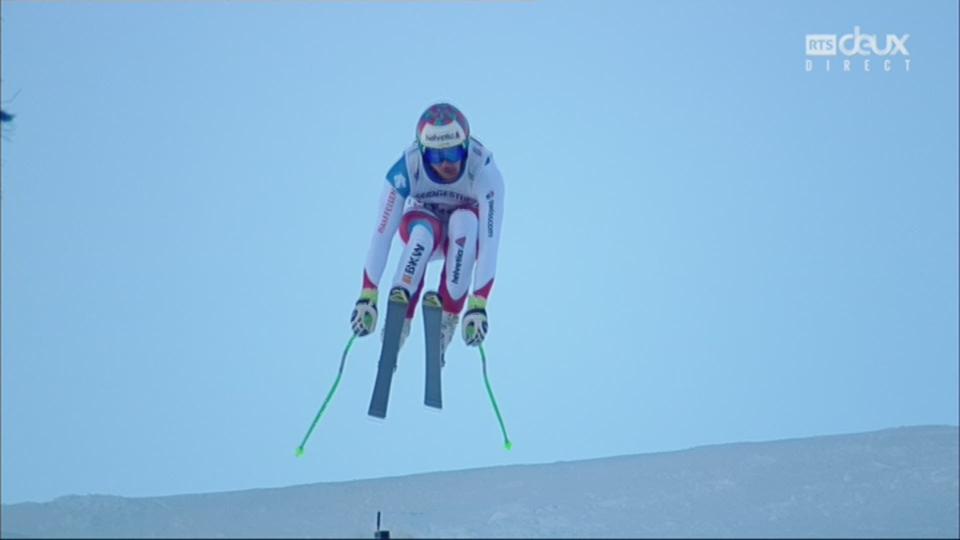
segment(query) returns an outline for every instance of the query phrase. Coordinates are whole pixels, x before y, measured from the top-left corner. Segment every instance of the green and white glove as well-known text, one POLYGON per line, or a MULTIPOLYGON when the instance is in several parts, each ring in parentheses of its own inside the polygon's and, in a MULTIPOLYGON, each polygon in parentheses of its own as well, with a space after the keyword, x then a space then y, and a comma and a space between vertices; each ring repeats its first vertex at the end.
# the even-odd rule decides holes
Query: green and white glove
POLYGON ((361 337, 368 335, 374 331, 376 327, 378 316, 377 307, 376 307, 378 292, 376 288, 364 288, 351 315, 351 324, 353 331, 356 336, 361 337))
POLYGON ((467 309, 462 321, 462 333, 465 343, 469 346, 477 346, 481 345, 485 338, 488 328, 487 314, 485 309, 486 301, 483 297, 472 294, 468 300, 467 309))

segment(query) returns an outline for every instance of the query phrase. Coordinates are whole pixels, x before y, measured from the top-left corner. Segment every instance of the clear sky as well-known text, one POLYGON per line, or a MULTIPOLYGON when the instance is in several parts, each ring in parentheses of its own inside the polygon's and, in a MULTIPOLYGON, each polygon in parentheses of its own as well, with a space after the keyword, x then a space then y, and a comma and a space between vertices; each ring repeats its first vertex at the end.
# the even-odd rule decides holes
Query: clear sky
MULTIPOLYGON (((697 445, 863 431, 909 424, 958 424, 958 11, 956 2, 569 2, 343 3, 317 2, 4 2, 2 6, 2 106, 18 116, 2 140, 2 495, 6 503, 91 493, 142 496, 243 489, 521 463, 539 463, 679 449, 697 445), (450 100, 465 112, 477 137, 494 152, 508 188, 503 233, 487 343, 490 376, 515 447, 505 452, 482 381, 478 352, 456 339, 446 357, 443 412, 423 407, 423 343, 419 317, 399 361, 387 421, 375 423, 366 415, 379 349, 377 337, 356 342, 337 395, 300 460, 293 453, 336 374, 386 171, 412 139, 419 112, 437 100, 450 100), (845 34, 910 35, 886 73, 879 58, 866 73, 858 56, 850 73, 805 54, 806 34, 845 34)), ((381 289, 395 269, 400 244, 395 243, 381 289)))

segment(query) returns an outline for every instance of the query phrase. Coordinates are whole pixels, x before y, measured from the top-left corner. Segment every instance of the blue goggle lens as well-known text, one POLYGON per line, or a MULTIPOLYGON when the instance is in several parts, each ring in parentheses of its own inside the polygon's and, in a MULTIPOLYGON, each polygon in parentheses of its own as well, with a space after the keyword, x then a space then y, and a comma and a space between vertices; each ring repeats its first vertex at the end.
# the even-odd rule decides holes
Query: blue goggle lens
POLYGON ((430 164, 439 164, 443 162, 458 162, 464 160, 467 154, 466 149, 462 146, 457 146, 441 149, 436 149, 428 148, 424 150, 423 155, 424 159, 430 164))

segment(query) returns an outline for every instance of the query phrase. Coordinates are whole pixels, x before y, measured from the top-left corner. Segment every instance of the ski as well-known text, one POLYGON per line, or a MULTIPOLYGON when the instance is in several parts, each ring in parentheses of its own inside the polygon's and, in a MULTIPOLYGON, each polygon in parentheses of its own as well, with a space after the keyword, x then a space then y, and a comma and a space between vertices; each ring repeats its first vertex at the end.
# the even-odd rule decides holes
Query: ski
POLYGON ((442 397, 441 370, 443 363, 443 356, 441 335, 442 303, 439 295, 435 292, 429 292, 424 295, 422 309, 425 334, 426 367, 425 374, 425 386, 424 405, 438 409, 442 409, 442 397))
POLYGON ((386 415, 392 377, 396 367, 402 329, 409 302, 409 294, 403 289, 398 287, 391 290, 388 303, 382 347, 375 384, 368 411, 368 415, 383 419, 386 415))

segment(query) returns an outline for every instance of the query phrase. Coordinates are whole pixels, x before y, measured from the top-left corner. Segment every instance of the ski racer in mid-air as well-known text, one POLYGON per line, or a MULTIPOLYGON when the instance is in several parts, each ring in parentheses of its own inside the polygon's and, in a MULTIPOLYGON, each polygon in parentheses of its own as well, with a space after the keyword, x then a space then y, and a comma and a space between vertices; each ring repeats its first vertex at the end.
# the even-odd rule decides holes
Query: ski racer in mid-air
POLYGON ((438 291, 426 292, 424 305, 442 306, 441 333, 443 352, 450 343, 466 303, 461 335, 468 346, 479 346, 488 332, 487 305, 493 285, 504 210, 504 183, 491 152, 471 135, 467 119, 455 106, 439 102, 426 109, 417 123, 416 139, 389 170, 379 201, 377 217, 364 268, 362 290, 351 316, 352 331, 359 337, 375 331, 377 320, 378 285, 383 273, 394 234, 399 231, 404 247, 390 288, 390 300, 408 303, 400 340, 401 346, 410 332, 410 327, 422 289, 427 264, 434 260, 444 260, 438 291), (474 274, 473 292, 468 296, 471 274, 474 274))

